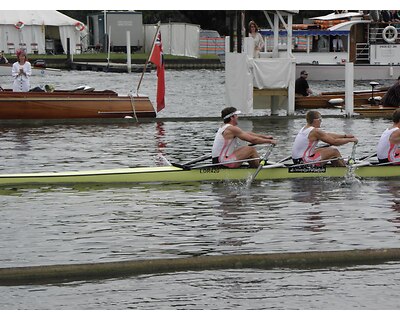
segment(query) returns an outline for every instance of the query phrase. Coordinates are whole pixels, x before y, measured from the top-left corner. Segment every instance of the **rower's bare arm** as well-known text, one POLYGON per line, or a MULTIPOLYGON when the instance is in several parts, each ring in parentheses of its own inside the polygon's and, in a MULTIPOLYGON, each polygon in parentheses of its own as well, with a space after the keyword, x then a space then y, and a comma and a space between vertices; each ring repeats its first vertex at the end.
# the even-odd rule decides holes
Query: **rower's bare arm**
POLYGON ((333 136, 335 138, 355 138, 355 136, 351 134, 345 134, 331 133, 327 133, 333 136))
POLYGON ((353 136, 354 135, 341 134, 341 135, 333 133, 328 133, 321 130, 314 130, 316 135, 317 139, 331 145, 338 146, 343 145, 350 142, 358 142, 358 139, 353 136))
POLYGON ((260 137, 264 139, 274 139, 272 135, 265 135, 259 134, 252 132, 247 132, 248 134, 253 135, 257 137, 260 137))
POLYGON ((395 130, 391 135, 389 140, 391 144, 400 144, 400 130, 395 130))
POLYGON ((232 128, 232 130, 235 134, 235 136, 236 136, 242 140, 246 141, 252 144, 276 144, 277 142, 276 140, 262 137, 263 136, 255 134, 247 132, 246 132, 237 127, 232 128))

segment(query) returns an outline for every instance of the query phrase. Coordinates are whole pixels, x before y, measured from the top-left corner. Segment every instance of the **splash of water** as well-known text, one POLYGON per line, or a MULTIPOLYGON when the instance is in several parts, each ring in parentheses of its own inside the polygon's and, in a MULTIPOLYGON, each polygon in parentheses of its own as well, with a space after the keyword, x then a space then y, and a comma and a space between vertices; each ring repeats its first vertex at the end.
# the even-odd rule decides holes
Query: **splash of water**
POLYGON ((171 164, 165 156, 160 153, 158 153, 156 157, 155 155, 155 162, 157 166, 171 166, 171 164))
POLYGON ((342 183, 342 186, 360 186, 362 183, 360 179, 355 173, 355 169, 356 169, 354 166, 350 165, 342 183))

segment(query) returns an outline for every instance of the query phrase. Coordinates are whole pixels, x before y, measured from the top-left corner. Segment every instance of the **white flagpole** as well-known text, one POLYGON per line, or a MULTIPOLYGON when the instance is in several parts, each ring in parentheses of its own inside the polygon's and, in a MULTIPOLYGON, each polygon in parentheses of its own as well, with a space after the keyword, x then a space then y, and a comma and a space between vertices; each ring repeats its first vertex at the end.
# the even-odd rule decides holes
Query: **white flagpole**
POLYGON ((145 72, 151 56, 152 56, 153 50, 154 50, 155 42, 157 38, 158 33, 161 25, 161 21, 160 20, 157 24, 157 28, 154 36, 151 50, 143 69, 140 80, 139 81, 136 91, 136 94, 138 97, 139 93, 138 95, 139 88, 140 86, 145 72))

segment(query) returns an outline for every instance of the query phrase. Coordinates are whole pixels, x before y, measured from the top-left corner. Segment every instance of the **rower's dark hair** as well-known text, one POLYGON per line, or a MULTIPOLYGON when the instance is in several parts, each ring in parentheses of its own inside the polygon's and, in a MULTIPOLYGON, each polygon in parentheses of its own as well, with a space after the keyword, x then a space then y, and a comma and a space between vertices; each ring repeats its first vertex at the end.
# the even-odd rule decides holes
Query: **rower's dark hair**
POLYGON ((400 120, 400 108, 397 109, 393 112, 392 119, 394 123, 398 123, 400 120))
POLYGON ((314 120, 320 117, 320 113, 317 111, 311 111, 307 112, 306 116, 306 120, 309 125, 311 125, 314 120))
POLYGON ((223 120, 224 123, 228 123, 230 121, 230 117, 226 119, 225 118, 224 120, 225 116, 229 115, 229 114, 234 112, 238 110, 234 107, 227 107, 225 108, 221 111, 221 116, 223 120))

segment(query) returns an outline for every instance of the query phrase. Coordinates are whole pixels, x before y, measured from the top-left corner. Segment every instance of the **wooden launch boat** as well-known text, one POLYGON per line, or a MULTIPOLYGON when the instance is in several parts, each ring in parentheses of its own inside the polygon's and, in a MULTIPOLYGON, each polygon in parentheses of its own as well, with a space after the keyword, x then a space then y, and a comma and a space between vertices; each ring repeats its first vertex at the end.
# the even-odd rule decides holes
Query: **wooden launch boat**
MULTIPOLYGON (((315 96, 295 96, 295 108, 298 109, 334 108, 343 105, 345 100, 345 92, 339 92, 324 92, 319 95, 315 96), (344 101, 342 103, 338 103, 338 99, 342 99, 344 101)), ((369 103, 372 96, 371 90, 364 90, 360 91, 354 91, 354 107, 359 107, 365 105, 369 103)), ((388 87, 383 87, 374 89, 373 95, 375 100, 380 101, 384 95, 387 91, 388 87)))
POLYGON ((397 109, 397 107, 385 107, 381 105, 374 106, 368 105, 362 105, 362 106, 354 108, 354 112, 367 117, 391 117, 393 113, 393 111, 397 109))
POLYGON ((48 119, 103 118, 122 118, 126 117, 141 118, 152 118, 156 116, 156 113, 151 102, 147 96, 120 96, 115 92, 110 90, 96 91, 91 88, 80 88, 75 90, 58 90, 51 92, 13 92, 10 90, 0 91, 0 120, 9 119, 19 120, 32 119, 48 119))

